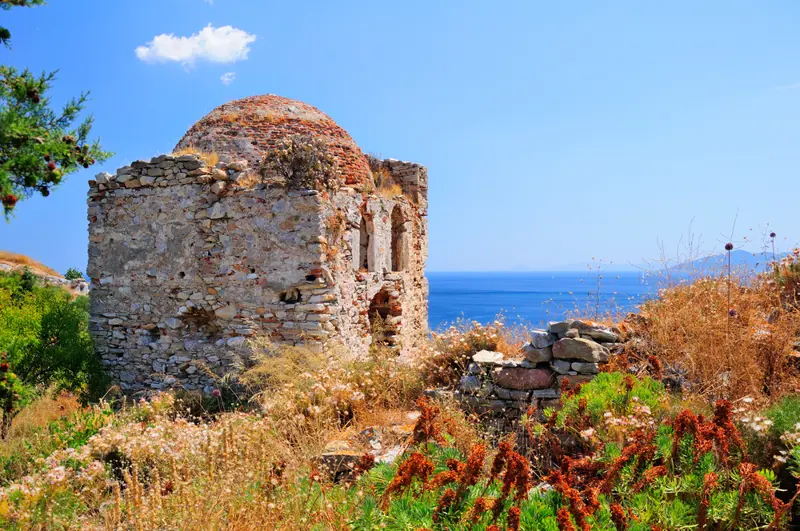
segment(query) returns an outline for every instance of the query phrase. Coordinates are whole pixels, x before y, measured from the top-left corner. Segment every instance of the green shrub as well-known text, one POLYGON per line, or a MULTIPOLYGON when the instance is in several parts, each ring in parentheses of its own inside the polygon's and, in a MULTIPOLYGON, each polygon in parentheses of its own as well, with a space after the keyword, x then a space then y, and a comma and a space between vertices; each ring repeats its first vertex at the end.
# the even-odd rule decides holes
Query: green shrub
POLYGON ((89 316, 88 297, 73 298, 71 294, 60 287, 31 284, 25 273, 19 274, 0 274, 0 353, 5 353, 3 388, 16 387, 13 393, 7 389, 3 394, 4 430, 8 429, 11 419, 36 393, 50 387, 80 392, 84 398, 96 397, 103 392, 107 381, 102 365, 96 356, 88 329, 89 316))
POLYGON ((78 280, 83 278, 83 274, 78 270, 74 268, 69 268, 64 275, 64 278, 68 280, 78 280))
POLYGON ((639 410, 646 408, 650 411, 650 415, 656 416, 664 410, 664 400, 666 396, 663 384, 648 377, 638 378, 618 372, 611 373, 601 373, 590 382, 581 386, 579 391, 564 399, 562 408, 558 413, 557 426, 563 427, 567 419, 576 417, 580 414, 588 415, 588 424, 596 426, 602 425, 607 412, 617 417, 623 417, 635 414, 639 410))
POLYGON ((796 431, 794 426, 800 422, 800 395, 790 395, 785 397, 778 403, 774 405, 765 412, 765 416, 773 423, 770 429, 770 434, 778 438, 785 433, 796 431))

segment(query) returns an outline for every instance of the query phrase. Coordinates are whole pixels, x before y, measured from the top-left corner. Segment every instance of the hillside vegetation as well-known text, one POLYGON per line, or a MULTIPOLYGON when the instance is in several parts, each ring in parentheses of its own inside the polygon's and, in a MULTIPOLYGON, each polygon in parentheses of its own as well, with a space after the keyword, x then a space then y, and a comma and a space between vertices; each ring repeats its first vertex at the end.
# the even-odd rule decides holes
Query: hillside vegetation
MULTIPOLYGON (((425 389, 454 385, 474 353, 484 349, 517 354, 526 330, 468 322, 436 334, 415 363, 400 363, 389 350, 375 349, 369 359, 345 361, 293 347, 276 346, 259 337, 251 342, 253 365, 219 379, 217 389, 208 397, 186 393, 166 393, 132 401, 123 397, 80 403, 93 387, 90 367, 47 381, 28 383, 27 405, 14 421, 0 456, 0 525, 10 529, 116 529, 511 530, 671 530, 788 529, 795 517, 800 467, 800 403, 796 345, 800 331, 800 266, 792 254, 759 277, 737 277, 727 272, 666 288, 634 315, 615 325, 625 341, 623 349, 592 382, 567 390, 559 407, 527 411, 510 432, 497 436, 486 419, 463 412, 454 401, 427 399, 425 389), (346 456, 352 464, 345 475, 320 456, 346 456), (347 451, 340 451, 331 441, 348 441, 347 451)), ((7 301, 15 301, 13 314, 38 308, 38 321, 62 303, 32 304, 49 296, 45 287, 19 292, 20 278, 5 277, 7 301)), ((42 336, 41 327, 15 329, 31 319, 4 318, 0 309, 0 347, 10 350, 8 337, 24 333, 28 353, 42 336)), ((8 374, 19 370, 19 354, 9 354, 8 374)), ((64 300, 68 315, 81 309, 81 301, 64 300)), ((85 331, 85 320, 74 326, 85 331)))

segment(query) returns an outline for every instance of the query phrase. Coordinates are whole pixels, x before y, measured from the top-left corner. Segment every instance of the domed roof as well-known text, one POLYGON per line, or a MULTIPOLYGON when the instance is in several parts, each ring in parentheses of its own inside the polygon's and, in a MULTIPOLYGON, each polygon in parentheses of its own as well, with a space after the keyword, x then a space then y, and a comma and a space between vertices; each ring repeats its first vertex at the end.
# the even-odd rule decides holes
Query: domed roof
POLYGON ((233 101, 216 108, 190 128, 175 149, 192 147, 205 151, 247 160, 254 167, 260 167, 265 155, 282 140, 290 135, 303 134, 311 135, 325 140, 341 171, 345 184, 358 184, 366 181, 370 174, 368 163, 363 153, 347 132, 336 124, 331 118, 314 107, 301 102, 274 95, 261 95, 233 101))

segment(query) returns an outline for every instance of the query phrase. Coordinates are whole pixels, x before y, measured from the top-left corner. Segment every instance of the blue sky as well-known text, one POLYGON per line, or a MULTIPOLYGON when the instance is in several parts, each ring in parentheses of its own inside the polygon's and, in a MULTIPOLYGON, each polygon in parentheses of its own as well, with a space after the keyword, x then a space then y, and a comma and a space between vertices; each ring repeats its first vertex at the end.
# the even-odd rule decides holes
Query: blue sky
POLYGON ((737 219, 734 240, 742 247, 758 251, 762 230, 776 230, 783 250, 800 243, 798 215, 800 154, 800 4, 791 1, 537 2, 406 1, 402 2, 276 2, 261 0, 52 0, 48 6, 0 12, 1 22, 13 31, 13 51, 0 50, 0 62, 40 70, 61 69, 53 96, 57 102, 90 88, 96 135, 117 155, 105 164, 73 175, 48 198, 21 202, 11 223, 0 223, 0 248, 27 254, 63 271, 68 267, 85 268, 87 240, 85 208, 86 181, 96 173, 169 151, 191 124, 220 103, 249 95, 272 93, 309 102, 330 115, 354 137, 364 151, 426 164, 430 175, 430 270, 495 270, 581 268, 594 257, 610 264, 638 263, 659 256, 659 240, 671 254, 691 227, 710 251, 722 247, 737 219), (211 23, 207 39, 193 38, 202 53, 170 48, 171 38, 136 54, 160 35, 195 36, 211 23), (178 60, 157 62, 160 53, 178 60))

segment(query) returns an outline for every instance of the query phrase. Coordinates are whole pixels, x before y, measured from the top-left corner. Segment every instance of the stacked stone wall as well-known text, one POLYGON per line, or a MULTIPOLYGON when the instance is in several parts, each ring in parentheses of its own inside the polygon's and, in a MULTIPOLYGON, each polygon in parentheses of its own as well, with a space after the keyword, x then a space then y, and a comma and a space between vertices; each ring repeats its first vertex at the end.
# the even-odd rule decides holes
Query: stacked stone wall
POLYGON ((520 359, 508 359, 499 352, 482 351, 476 354, 454 392, 454 396, 469 410, 499 421, 502 427, 512 424, 531 409, 539 412, 548 407, 558 407, 561 391, 592 380, 613 353, 621 348, 618 333, 597 323, 576 320, 549 323, 547 330, 533 331, 531 342, 523 348, 520 359))

